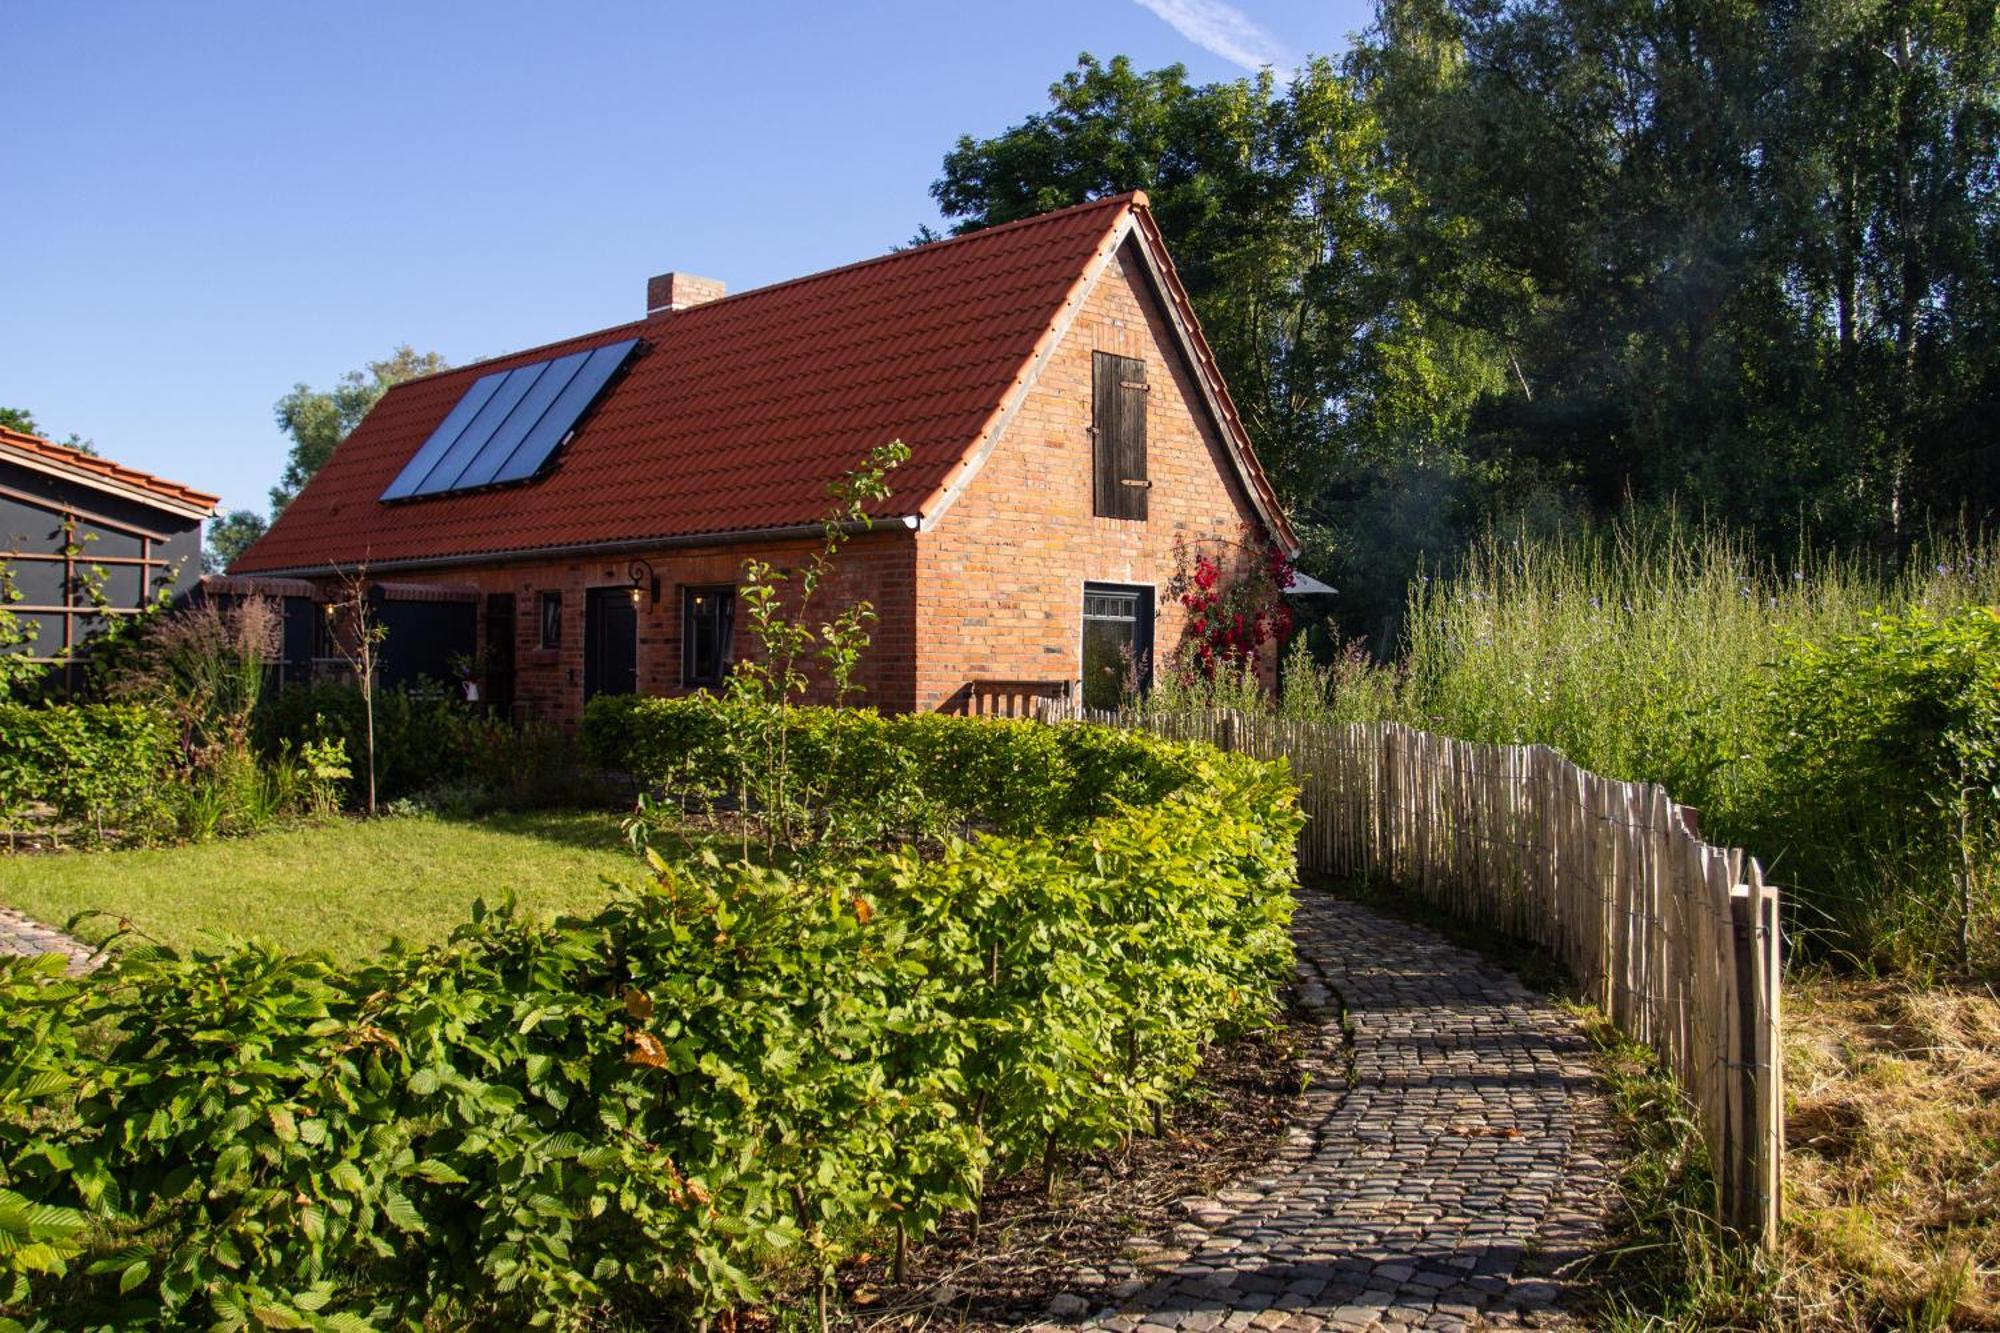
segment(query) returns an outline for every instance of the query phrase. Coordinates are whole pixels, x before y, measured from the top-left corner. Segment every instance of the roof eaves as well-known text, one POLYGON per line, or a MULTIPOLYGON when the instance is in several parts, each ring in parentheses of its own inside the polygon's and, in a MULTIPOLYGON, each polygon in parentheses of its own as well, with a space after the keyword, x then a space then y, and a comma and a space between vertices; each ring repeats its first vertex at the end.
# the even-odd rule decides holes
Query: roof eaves
MULTIPOLYGON (((362 566, 372 573, 471 566, 584 555, 606 555, 711 545, 733 545, 761 541, 776 541, 824 534, 825 523, 815 522, 764 527, 700 532, 578 543, 553 544, 439 556, 400 557, 377 560, 365 556, 352 564, 323 563, 254 569, 229 568, 232 576, 261 577, 314 577, 347 572, 362 566)), ((886 531, 915 531, 921 519, 915 514, 895 514, 842 524, 840 529, 851 536, 886 531)))

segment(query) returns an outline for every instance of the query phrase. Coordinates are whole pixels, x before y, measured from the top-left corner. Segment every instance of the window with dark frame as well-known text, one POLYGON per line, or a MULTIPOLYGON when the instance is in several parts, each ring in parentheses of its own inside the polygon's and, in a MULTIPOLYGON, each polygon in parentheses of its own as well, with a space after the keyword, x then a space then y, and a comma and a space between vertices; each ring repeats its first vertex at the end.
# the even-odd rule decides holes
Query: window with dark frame
POLYGON ((544 590, 539 595, 538 602, 539 624, 539 647, 547 649, 560 647, 562 635, 562 596, 560 590, 544 590))
POLYGON ((1082 654, 1082 698, 1085 709, 1112 710, 1145 691, 1150 684, 1153 637, 1153 590, 1149 587, 1086 583, 1084 590, 1082 654))
POLYGON ((717 687, 722 684, 732 661, 735 588, 726 587, 688 587, 683 589, 682 650, 683 661, 682 682, 685 687, 717 687))
POLYGON ((1103 352, 1093 353, 1093 513, 1100 517, 1145 521, 1148 515, 1148 497, 1151 486, 1148 471, 1146 420, 1148 385, 1144 360, 1103 352))

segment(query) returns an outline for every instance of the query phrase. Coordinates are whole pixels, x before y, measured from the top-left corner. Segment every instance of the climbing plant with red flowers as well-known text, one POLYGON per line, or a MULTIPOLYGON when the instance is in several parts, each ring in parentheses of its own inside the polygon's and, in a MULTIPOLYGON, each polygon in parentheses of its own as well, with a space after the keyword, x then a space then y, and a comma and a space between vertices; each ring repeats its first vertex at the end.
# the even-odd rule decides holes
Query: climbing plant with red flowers
POLYGON ((1233 544, 1227 555, 1216 552, 1212 542, 1195 549, 1176 541, 1176 570, 1168 590, 1187 611, 1180 644, 1173 655, 1173 667, 1182 684, 1214 679, 1219 672, 1241 672, 1254 664, 1263 645, 1282 641, 1292 627, 1292 616, 1282 597, 1293 576, 1293 566, 1281 549, 1246 524, 1242 543, 1233 544))

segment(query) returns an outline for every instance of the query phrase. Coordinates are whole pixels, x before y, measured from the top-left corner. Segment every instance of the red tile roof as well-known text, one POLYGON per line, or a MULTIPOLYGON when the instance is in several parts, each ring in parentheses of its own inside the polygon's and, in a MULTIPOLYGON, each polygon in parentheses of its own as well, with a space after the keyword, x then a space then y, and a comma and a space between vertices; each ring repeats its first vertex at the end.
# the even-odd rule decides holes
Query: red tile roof
POLYGON ((1063 310, 1145 202, 1143 194, 1114 197, 721 299, 399 385, 390 391, 232 572, 301 571, 366 561, 377 568, 553 549, 739 534, 815 523, 827 505, 825 487, 879 444, 901 438, 912 457, 890 477, 895 494, 877 517, 919 516, 991 429, 1063 310), (636 336, 644 339, 629 368, 588 415, 547 475, 529 484, 383 504, 378 497, 474 380, 490 372, 636 336))
POLYGON ((36 436, 0 426, 0 458, 6 458, 11 451, 17 460, 68 473, 87 483, 110 483, 116 488, 139 491, 170 503, 176 508, 201 510, 204 514, 213 512, 220 497, 36 436))

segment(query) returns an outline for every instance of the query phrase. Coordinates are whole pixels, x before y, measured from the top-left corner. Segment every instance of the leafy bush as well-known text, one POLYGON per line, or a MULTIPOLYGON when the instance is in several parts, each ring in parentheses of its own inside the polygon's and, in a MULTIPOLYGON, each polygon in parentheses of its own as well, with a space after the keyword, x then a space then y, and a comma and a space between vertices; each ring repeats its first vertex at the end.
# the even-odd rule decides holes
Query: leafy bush
POLYGON ((100 834, 107 824, 148 821, 155 813, 161 785, 170 768, 175 737, 170 719, 154 709, 134 704, 49 705, 35 707, 0 702, 0 814, 14 813, 36 803, 48 803, 62 820, 86 823, 100 834))
POLYGON ((1184 755, 1138 733, 1085 725, 1046 726, 1032 721, 920 714, 884 716, 868 710, 811 707, 755 708, 704 695, 683 698, 599 697, 587 707, 582 738, 591 759, 669 797, 706 804, 726 800, 767 815, 782 808, 810 826, 809 845, 855 845, 888 839, 933 836, 958 823, 1014 834, 1038 828, 1070 828, 1107 812, 1116 804, 1154 801, 1189 777, 1184 755))
MULTIPOLYGON (((55 983, 37 963, 1 962, 0 1073, 0 1185, 53 1222, 86 1214, 94 1226, 87 1252, 17 1274, 0 1314, 52 1308, 115 1327, 359 1327, 397 1323, 540 1325, 599 1305, 668 1299, 698 1315, 755 1298, 774 1254, 792 1251, 820 1274, 883 1228, 919 1235, 975 1201, 989 1172, 1051 1161, 1060 1149, 1104 1145, 1148 1122, 1192 1069, 1202 1045, 1269 1012, 1275 982, 1287 974, 1297 795, 1282 767, 1152 738, 1118 736, 1119 752, 1146 756, 1159 788, 1149 806, 1115 805, 1067 835, 1025 832, 816 862, 804 873, 653 855, 654 880, 618 889, 598 914, 542 925, 481 907, 449 944, 344 972, 323 959, 240 945, 187 958, 141 949, 96 981, 55 983)), ((945 721, 910 730, 924 746, 1046 772, 1112 751, 1064 732, 1060 750, 989 723, 945 721)), ((977 793, 956 773, 951 796, 926 791, 916 762, 916 798, 966 816, 977 793)), ((696 710, 669 710, 661 726, 713 722, 696 710)))
POLYGON ((1807 883, 1844 876, 1850 892, 1825 904, 1838 937, 1869 939, 1871 930, 1904 953, 1941 956, 1951 951, 1953 931, 1961 965, 1970 963, 1974 937, 1991 912, 1992 887, 1980 888, 1981 868, 1994 864, 2000 815, 2000 610, 1976 607, 1942 617, 1921 609, 1881 617, 1860 631, 1791 648, 1774 676, 1768 695, 1772 741, 1763 837, 1791 878, 1807 883))
MULTIPOLYGON (((435 792, 462 791, 473 806, 526 807, 576 801, 577 767, 573 743, 559 727, 539 722, 512 723, 465 703, 454 691, 420 685, 405 689, 377 689, 374 699, 377 783, 382 799, 424 798, 435 792)), ((364 708, 360 690, 350 685, 292 685, 267 697, 256 718, 254 737, 258 751, 269 762, 286 748, 303 756, 307 744, 341 742, 351 766, 366 747, 364 708)))
POLYGON ((10 604, 22 601, 22 596, 15 584, 11 567, 0 563, 0 703, 26 693, 47 673, 45 664, 30 659, 38 634, 37 622, 25 619, 10 609, 10 604))

